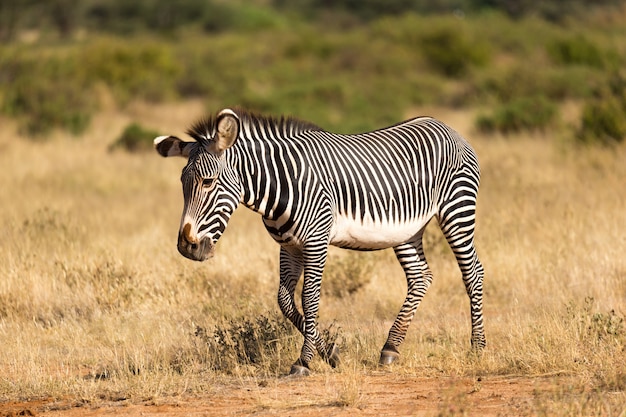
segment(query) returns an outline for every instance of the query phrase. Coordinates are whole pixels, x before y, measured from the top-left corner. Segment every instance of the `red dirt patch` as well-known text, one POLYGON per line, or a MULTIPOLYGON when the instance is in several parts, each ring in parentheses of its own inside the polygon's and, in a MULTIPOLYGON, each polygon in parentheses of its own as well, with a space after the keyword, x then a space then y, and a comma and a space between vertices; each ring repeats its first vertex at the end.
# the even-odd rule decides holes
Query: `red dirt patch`
POLYGON ((0 404, 0 416, 46 415, 85 416, 123 415, 130 416, 170 416, 174 417, 191 416, 252 415, 261 416, 407 416, 456 415, 483 416, 515 416, 533 414, 537 395, 551 391, 565 383, 564 378, 498 377, 476 378, 416 378, 379 373, 366 375, 358 374, 353 376, 337 375, 317 375, 302 379, 287 378, 259 381, 240 381, 230 387, 226 384, 212 388, 212 392, 192 397, 185 396, 141 402, 123 399, 95 404, 82 403, 69 399, 59 401, 47 400, 0 404))

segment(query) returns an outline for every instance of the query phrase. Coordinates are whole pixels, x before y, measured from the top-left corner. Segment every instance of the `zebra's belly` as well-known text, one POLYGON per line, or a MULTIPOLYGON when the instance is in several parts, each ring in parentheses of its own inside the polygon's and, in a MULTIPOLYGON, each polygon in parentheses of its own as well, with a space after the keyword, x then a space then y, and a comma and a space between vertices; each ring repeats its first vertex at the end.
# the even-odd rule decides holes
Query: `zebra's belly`
POLYGON ((426 226, 433 215, 429 213, 423 216, 419 216, 402 223, 395 223, 387 221, 375 222, 372 220, 357 220, 344 216, 336 216, 334 227, 331 229, 330 244, 338 247, 363 250, 375 250, 393 247, 408 241, 426 226))

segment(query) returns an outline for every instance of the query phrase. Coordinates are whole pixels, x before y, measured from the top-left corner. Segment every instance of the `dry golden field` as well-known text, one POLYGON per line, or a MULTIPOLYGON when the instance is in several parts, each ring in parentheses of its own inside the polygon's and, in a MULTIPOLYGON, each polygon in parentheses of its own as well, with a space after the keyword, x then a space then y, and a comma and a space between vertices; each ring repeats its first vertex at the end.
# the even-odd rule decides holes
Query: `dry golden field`
POLYGON ((113 108, 99 113, 87 134, 78 138, 59 133, 42 142, 20 138, 12 121, 0 121, 0 415, 102 415, 112 413, 139 415, 455 415, 626 416, 626 154, 626 148, 583 148, 551 136, 482 137, 471 130, 472 115, 443 109, 417 109, 409 115, 429 112, 465 134, 477 150, 483 170, 478 212, 477 247, 485 268, 485 319, 488 347, 480 357, 469 352, 469 303, 454 259, 434 223, 426 234, 426 251, 435 279, 409 330, 399 362, 390 369, 377 369, 378 353, 405 294, 404 277, 391 252, 356 253, 331 250, 319 321, 342 346, 342 366, 334 371, 318 359, 313 362, 314 375, 304 380, 285 377, 300 348, 300 337, 283 324, 275 299, 278 282, 278 246, 268 237, 257 215, 242 208, 234 215, 213 259, 200 265, 178 255, 175 244, 182 202, 179 178, 183 160, 164 160, 154 153, 132 154, 107 149, 130 120, 169 134, 179 134, 204 111, 200 102, 158 106, 135 104, 122 113, 113 108), (242 360, 236 339, 251 329, 266 338, 251 360, 242 360), (352 294, 342 291, 341 278, 362 286, 352 294), (214 341, 228 341, 232 350, 214 341))

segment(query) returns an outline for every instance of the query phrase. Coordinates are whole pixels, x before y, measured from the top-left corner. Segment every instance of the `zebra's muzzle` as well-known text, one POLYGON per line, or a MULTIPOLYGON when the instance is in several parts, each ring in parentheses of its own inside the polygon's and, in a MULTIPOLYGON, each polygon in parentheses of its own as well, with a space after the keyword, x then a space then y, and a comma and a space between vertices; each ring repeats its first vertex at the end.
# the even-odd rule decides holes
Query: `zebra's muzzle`
POLYGON ((209 237, 198 240, 188 238, 185 233, 179 233, 178 240, 178 245, 177 245, 179 253, 189 259, 196 261, 204 261, 212 257, 214 253, 214 245, 209 237))

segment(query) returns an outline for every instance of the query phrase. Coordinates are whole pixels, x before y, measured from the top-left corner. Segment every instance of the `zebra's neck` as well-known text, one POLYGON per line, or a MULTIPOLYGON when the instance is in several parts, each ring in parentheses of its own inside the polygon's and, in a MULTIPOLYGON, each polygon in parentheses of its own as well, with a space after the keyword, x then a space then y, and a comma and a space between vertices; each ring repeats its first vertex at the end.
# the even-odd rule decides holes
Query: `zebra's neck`
POLYGON ((298 192, 292 179, 298 178, 302 171, 301 161, 295 159, 287 149, 289 145, 286 137, 269 135, 277 135, 277 130, 270 132, 266 131, 262 136, 258 130, 253 130, 259 126, 248 125, 243 136, 232 149, 232 164, 239 173, 242 188, 240 200, 242 204, 256 212, 260 213, 265 219, 277 220, 284 215, 289 216, 293 202, 298 192))

